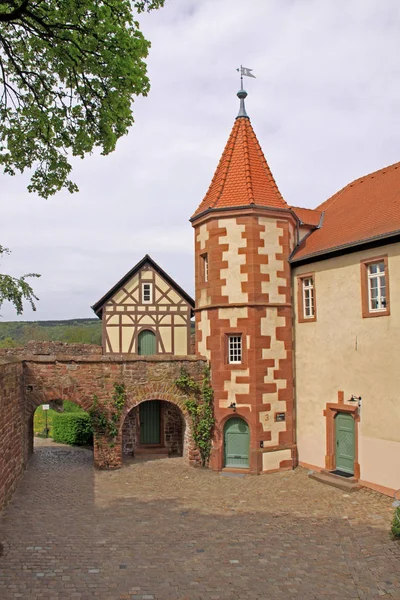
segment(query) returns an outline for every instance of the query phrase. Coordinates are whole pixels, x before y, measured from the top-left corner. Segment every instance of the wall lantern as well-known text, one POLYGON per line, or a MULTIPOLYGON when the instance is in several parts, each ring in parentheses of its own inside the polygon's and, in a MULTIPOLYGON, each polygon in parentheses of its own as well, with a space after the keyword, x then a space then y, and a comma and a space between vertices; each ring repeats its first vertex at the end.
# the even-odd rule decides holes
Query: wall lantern
POLYGON ((236 412, 236 404, 235 402, 231 402, 230 406, 229 404, 229 408, 230 408, 234 411, 232 412, 236 412))
POLYGON ((353 402, 357 402, 358 403, 358 407, 361 408, 362 398, 363 397, 359 396, 352 395, 349 401, 353 402))

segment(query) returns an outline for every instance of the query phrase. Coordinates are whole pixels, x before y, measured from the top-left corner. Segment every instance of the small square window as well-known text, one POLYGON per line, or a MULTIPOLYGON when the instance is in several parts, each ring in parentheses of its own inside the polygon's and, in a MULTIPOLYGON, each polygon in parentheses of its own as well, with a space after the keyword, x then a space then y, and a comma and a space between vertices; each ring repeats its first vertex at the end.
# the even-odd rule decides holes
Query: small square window
POLYGON ((232 364, 237 364, 242 362, 242 335, 228 335, 228 362, 232 364))
POLYGON ((152 284, 150 283, 144 283, 142 286, 142 297, 143 303, 151 303, 152 301, 152 284))

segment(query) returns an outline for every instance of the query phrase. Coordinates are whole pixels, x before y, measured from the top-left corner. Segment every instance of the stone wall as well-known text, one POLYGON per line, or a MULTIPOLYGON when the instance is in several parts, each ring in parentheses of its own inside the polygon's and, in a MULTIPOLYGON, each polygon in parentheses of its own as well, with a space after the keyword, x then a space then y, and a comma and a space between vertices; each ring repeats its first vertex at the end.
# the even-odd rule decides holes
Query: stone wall
POLYGON ((8 502, 15 488, 27 462, 29 449, 26 426, 23 381, 23 362, 7 362, 0 359, 0 509, 8 502))
POLYGON ((136 430, 137 424, 137 408, 133 408, 127 415, 124 421, 122 429, 122 451, 123 455, 133 456, 136 448, 137 442, 136 430))
MULTIPOLYGON (((91 407, 95 394, 100 405, 106 410, 112 400, 115 383, 125 384, 126 400, 115 445, 110 445, 109 440, 99 435, 95 436, 94 451, 94 464, 99 468, 119 468, 122 464, 123 422, 129 423, 135 413, 132 409, 143 401, 157 399, 163 401, 169 408, 166 415, 166 445, 171 453, 182 452, 182 437, 185 456, 190 464, 199 464, 199 453, 194 447, 191 435, 189 418, 185 406, 186 398, 174 384, 183 366, 198 382, 202 377, 205 361, 192 356, 184 357, 107 357, 89 354, 85 355, 71 354, 27 354, 19 359, 10 355, 7 360, 0 358, 0 508, 8 501, 26 464, 33 449, 33 414, 40 404, 71 400, 86 410, 91 407), (183 414, 187 424, 184 431, 180 431, 177 416, 183 414), (128 421, 124 418, 130 414, 128 421)), ((131 439, 129 443, 134 447, 135 440, 131 439)))
POLYGON ((165 445, 168 450, 168 456, 182 456, 184 451, 184 436, 185 422, 183 418, 182 413, 179 408, 169 403, 165 403, 164 410, 164 435, 165 445))
POLYGON ((33 355, 46 355, 91 356, 95 355, 100 356, 102 353, 102 347, 98 345, 73 343, 72 344, 56 341, 52 342, 42 341, 29 341, 24 347, 14 348, 0 348, 0 357, 4 357, 15 356, 19 357, 33 355))

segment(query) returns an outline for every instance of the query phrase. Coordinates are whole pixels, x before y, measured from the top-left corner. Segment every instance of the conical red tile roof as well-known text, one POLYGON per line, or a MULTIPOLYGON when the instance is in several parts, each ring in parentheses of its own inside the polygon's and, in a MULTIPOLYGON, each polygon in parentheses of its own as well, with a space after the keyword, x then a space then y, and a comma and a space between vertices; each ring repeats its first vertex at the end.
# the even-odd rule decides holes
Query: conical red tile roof
POLYGON ((221 158, 207 193, 192 219, 208 209, 224 208, 255 205, 273 208, 288 208, 287 204, 280 193, 263 153, 248 117, 238 117, 235 122, 221 158))

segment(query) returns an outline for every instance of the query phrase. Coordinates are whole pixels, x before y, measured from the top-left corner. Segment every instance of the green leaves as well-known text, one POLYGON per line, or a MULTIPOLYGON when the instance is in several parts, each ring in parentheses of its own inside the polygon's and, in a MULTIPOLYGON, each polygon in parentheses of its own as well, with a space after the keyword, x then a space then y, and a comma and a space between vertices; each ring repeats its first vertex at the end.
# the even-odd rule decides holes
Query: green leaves
POLYGON ((212 434, 215 422, 213 410, 213 401, 214 395, 211 383, 211 377, 210 366, 204 368, 202 384, 200 385, 192 378, 184 368, 181 369, 179 378, 175 381, 175 385, 188 396, 192 396, 186 400, 185 405, 192 419, 193 433, 193 438, 196 445, 199 450, 203 467, 207 465, 211 454, 212 444, 212 434))
MULTIPOLYGON (((0 308, 5 301, 8 301, 15 307, 17 314, 22 314, 23 310, 23 301, 26 300, 34 311, 36 310, 35 301, 38 299, 29 283, 25 280, 29 278, 36 278, 41 276, 34 273, 29 273, 18 278, 8 275, 0 274, 0 308)), ((9 255, 10 253, 9 249, 4 247, 0 246, 0 258, 4 255, 9 255)))
POLYGON ((391 532, 393 537, 396 538, 400 538, 400 507, 397 507, 394 514, 392 524, 391 532))
MULTIPOLYGON (((18 4, 7 0, 0 3, 0 163, 5 173, 13 175, 26 169, 34 169, 28 189, 46 198, 64 187, 71 192, 77 191, 77 186, 70 178, 70 155, 82 157, 99 147, 103 155, 112 152, 119 138, 127 133, 133 122, 132 103, 135 96, 148 94, 149 86, 145 61, 150 46, 133 17, 130 0, 34 0, 18 4)), ((160 8, 165 0, 134 1, 133 6, 138 13, 160 8)))
POLYGON ((94 432, 107 437, 110 438, 109 445, 111 447, 115 446, 115 439, 117 436, 122 413, 126 400, 126 392, 125 385, 123 384, 114 383, 114 391, 111 402, 108 402, 106 407, 102 407, 98 401, 98 397, 94 394, 92 406, 89 411, 92 427, 94 432))

